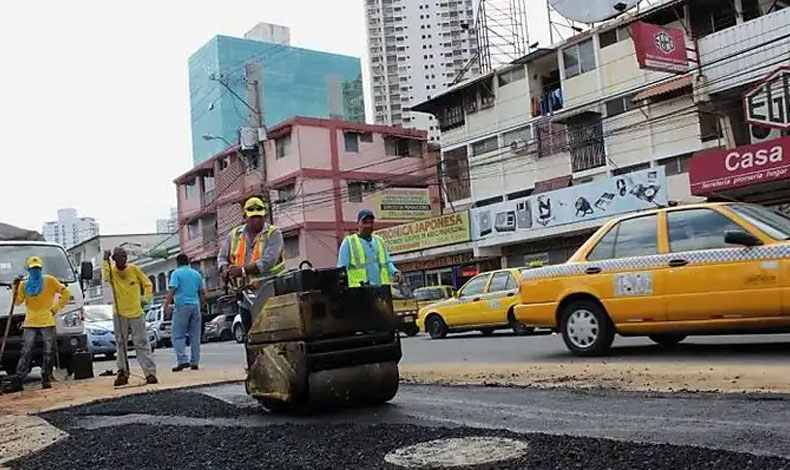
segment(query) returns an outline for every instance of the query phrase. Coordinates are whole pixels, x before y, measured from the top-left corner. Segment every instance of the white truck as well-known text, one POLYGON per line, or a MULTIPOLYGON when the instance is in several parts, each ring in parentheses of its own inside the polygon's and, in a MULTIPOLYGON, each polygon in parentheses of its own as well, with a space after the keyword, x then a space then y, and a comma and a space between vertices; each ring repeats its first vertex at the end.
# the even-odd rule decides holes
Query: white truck
MULTIPOLYGON (((55 277, 68 287, 72 294, 72 298, 56 318, 57 348, 61 367, 72 370, 72 360, 75 353, 87 350, 86 337, 84 325, 83 294, 80 279, 89 280, 92 275, 92 266, 82 266, 81 275, 75 271, 64 248, 57 244, 45 242, 40 234, 0 223, 0 342, 6 329, 7 322, 11 322, 4 353, 0 359, 0 367, 9 375, 14 373, 20 356, 22 345, 22 327, 25 317, 24 305, 15 307, 12 319, 7 318, 12 300, 12 285, 15 278, 26 273, 26 261, 31 256, 38 256, 43 259, 44 273, 55 277)), ((42 347, 40 340, 34 350, 33 365, 40 365, 42 356, 42 347)))

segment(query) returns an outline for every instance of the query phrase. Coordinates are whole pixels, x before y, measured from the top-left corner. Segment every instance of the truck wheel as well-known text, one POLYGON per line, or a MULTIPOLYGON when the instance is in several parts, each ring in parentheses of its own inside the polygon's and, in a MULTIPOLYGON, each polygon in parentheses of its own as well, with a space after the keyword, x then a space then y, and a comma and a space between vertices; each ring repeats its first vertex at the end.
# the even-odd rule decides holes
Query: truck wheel
POLYGON ((448 332, 448 328, 442 318, 438 314, 433 314, 426 319, 426 329, 432 340, 433 339, 440 339, 445 338, 448 332))
POLYGON ((233 334, 234 338, 237 343, 243 343, 244 341, 244 333, 242 324, 238 324, 233 327, 233 334))
POLYGON ((517 321, 512 310, 510 310, 508 314, 508 322, 511 328, 516 335, 526 335, 531 334, 535 331, 534 327, 529 327, 522 323, 517 321))
POLYGON ((648 335, 651 340, 664 347, 670 348, 675 346, 686 338, 686 335, 674 334, 653 334, 655 335, 648 335))
POLYGON ((407 335, 411 337, 415 336, 419 333, 419 329, 416 324, 412 323, 411 324, 407 324, 402 326, 401 331, 402 331, 407 335))
POLYGON ((614 338, 614 328, 606 312, 598 303, 590 300, 580 300, 572 302, 563 309, 561 321, 561 330, 566 347, 576 356, 598 356, 608 352, 614 338))

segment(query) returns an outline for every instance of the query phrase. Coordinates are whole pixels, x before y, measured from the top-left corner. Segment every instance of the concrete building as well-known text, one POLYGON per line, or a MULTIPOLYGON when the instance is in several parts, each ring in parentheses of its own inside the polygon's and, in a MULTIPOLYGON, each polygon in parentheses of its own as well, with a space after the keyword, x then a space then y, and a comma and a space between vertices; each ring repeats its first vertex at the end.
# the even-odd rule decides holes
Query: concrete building
POLYGON ((360 62, 359 58, 289 46, 287 28, 260 23, 243 38, 216 36, 189 58, 189 75, 193 162, 197 164, 222 151, 231 143, 247 142, 254 146, 258 140, 257 128, 271 125, 297 115, 365 122, 365 115, 360 62), (252 127, 252 134, 240 140, 240 130, 246 126, 252 127))
POLYGON ((440 196, 435 179, 435 169, 438 153, 430 148, 424 131, 315 118, 295 117, 269 128, 269 139, 264 144, 266 177, 258 166, 251 165, 258 157, 236 147, 224 150, 175 180, 177 187, 179 222, 187 228, 181 231, 181 250, 199 264, 206 277, 209 290, 218 285, 215 260, 219 246, 230 229, 243 223, 241 203, 252 195, 268 196, 272 204, 274 222, 284 233, 287 265, 294 268, 302 260, 309 260, 316 268, 336 265, 338 247, 346 234, 356 229, 356 213, 363 208, 373 209, 377 213, 379 227, 387 227, 411 220, 423 219, 439 213, 440 196))
MULTIPOLYGON (((749 108, 760 111, 765 119, 786 117, 787 73, 776 68, 790 65, 790 9, 782 9, 784 3, 765 0, 740 0, 734 5, 724 0, 697 2, 670 0, 640 13, 615 19, 553 46, 538 49, 508 65, 460 83, 412 108, 435 115, 442 133, 442 180, 446 190, 446 204, 457 210, 469 209, 472 257, 475 261, 498 258, 502 266, 518 266, 537 260, 552 264, 566 260, 588 235, 612 216, 669 203, 698 201, 717 194, 727 175, 689 174, 689 162, 695 159, 702 174, 713 165, 725 166, 731 152, 715 151, 768 140, 768 146, 790 148, 781 130, 745 123, 743 97, 750 92, 758 96, 749 108), (677 59, 677 70, 669 73, 667 62, 655 66, 644 60, 651 47, 677 59), (774 108, 767 105, 766 87, 772 89, 774 108), (703 188, 706 176, 712 182, 703 188)), ((736 184, 725 187, 736 195, 750 194, 752 199, 777 204, 790 202, 790 183, 786 166, 765 176, 766 184, 748 187, 736 184)), ((447 257, 469 252, 469 244, 459 243, 432 250, 397 254, 396 259, 404 263, 431 261, 431 257, 447 257)), ((741 156, 755 150, 743 147, 737 158, 744 162, 753 161, 741 156)))
POLYGON ((178 213, 177 208, 174 207, 170 209, 170 217, 166 219, 158 219, 156 222, 156 233, 162 233, 173 234, 177 232, 179 228, 178 225, 178 213))
POLYGON ((94 218, 88 217, 78 217, 76 209, 68 208, 64 209, 59 209, 57 213, 57 221, 46 222, 43 226, 42 234, 47 241, 60 244, 66 248, 71 247, 80 243, 99 234, 99 225, 94 218))
POLYGON ((374 116, 376 124, 419 128, 429 132, 429 138, 432 142, 440 136, 435 118, 427 114, 410 112, 410 107, 438 95, 446 88, 464 71, 470 76, 477 75, 480 69, 476 62, 466 69, 471 59, 477 57, 477 39, 474 27, 474 9, 472 0, 444 0, 437 2, 422 0, 365 0, 374 116))

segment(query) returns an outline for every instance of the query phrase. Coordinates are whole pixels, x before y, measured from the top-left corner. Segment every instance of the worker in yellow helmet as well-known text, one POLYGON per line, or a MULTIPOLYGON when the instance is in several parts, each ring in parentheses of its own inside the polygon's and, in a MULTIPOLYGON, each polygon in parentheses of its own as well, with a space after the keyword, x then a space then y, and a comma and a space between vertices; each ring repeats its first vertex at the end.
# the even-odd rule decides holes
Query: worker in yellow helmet
MULTIPOLYGON (((243 278, 249 283, 254 284, 258 283, 263 279, 279 275, 285 270, 284 245, 283 237, 280 229, 267 223, 265 219, 267 207, 259 197, 251 197, 245 203, 243 207, 245 224, 230 230, 218 254, 218 265, 223 281, 227 283, 229 279, 243 278)), ((252 326, 252 314, 248 309, 240 308, 240 313, 245 335, 252 326)), ((270 297, 273 292, 263 294, 270 297)))
POLYGON ((15 374, 6 392, 15 392, 23 390, 23 380, 30 371, 34 346, 38 335, 41 335, 43 344, 43 354, 41 370, 42 388, 51 388, 50 381, 52 370, 52 356, 57 345, 55 316, 66 304, 72 297, 71 291, 54 277, 43 273, 43 260, 37 256, 31 256, 27 262, 28 277, 24 280, 17 280, 15 304, 20 305, 24 303, 26 307, 22 350, 15 374))
POLYGON ((346 267, 348 275, 348 282, 350 287, 358 287, 362 285, 369 285, 378 286, 404 282, 402 276, 395 266, 384 243, 382 238, 373 234, 375 216, 372 211, 364 209, 359 212, 357 217, 358 227, 357 233, 349 235, 344 239, 339 250, 337 267, 346 267))

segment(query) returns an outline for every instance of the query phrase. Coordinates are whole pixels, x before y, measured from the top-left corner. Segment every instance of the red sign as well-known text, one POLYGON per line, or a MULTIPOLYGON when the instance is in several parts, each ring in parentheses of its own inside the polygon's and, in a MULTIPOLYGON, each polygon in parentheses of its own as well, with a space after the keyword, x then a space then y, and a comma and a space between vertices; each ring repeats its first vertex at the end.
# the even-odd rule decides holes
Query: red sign
POLYGON ((638 63, 640 68, 675 73, 688 71, 688 60, 685 42, 685 35, 683 30, 673 29, 642 22, 636 22, 631 25, 631 35, 633 39, 638 63))
POLYGON ((718 191, 753 185, 766 182, 790 178, 790 137, 784 137, 752 145, 742 146, 731 149, 724 149, 695 153, 689 162, 691 193, 695 195, 704 195, 714 193, 718 191))

